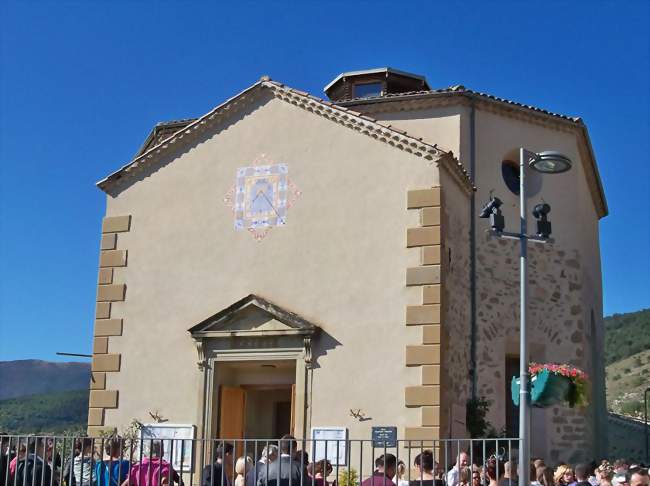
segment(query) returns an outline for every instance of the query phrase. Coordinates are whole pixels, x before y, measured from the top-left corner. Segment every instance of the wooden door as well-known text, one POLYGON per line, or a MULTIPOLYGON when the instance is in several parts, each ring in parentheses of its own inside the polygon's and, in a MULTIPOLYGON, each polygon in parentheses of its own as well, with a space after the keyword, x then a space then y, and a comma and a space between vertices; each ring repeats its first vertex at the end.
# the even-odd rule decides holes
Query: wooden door
MULTIPOLYGON (((227 440, 232 439, 243 439, 245 427, 246 393, 244 389, 237 387, 220 386, 220 393, 219 433, 219 438, 227 440)), ((237 442, 235 448, 237 458, 243 450, 243 443, 237 442)))

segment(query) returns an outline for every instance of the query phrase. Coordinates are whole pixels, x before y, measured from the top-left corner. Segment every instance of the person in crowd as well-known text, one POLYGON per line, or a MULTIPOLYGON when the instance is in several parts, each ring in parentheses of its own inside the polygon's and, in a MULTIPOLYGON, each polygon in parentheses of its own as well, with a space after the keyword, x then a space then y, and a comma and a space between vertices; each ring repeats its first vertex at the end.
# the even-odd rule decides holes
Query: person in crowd
POLYGON ((596 471, 596 476, 598 480, 598 484, 601 486, 612 486, 612 482, 614 475, 614 468, 607 460, 603 460, 599 466, 596 471))
POLYGON ((568 486, 574 483, 574 476, 573 469, 569 465, 565 464, 560 464, 556 469, 554 475, 554 481, 557 486, 568 486))
POLYGON ((266 469, 266 465, 270 464, 276 460, 278 455, 278 450, 277 446, 273 444, 270 444, 262 450, 261 458, 249 472, 246 476, 246 486, 257 486, 257 482, 260 477, 262 469, 266 469))
POLYGON ((234 448, 231 443, 223 442, 217 446, 213 463, 203 468, 202 475, 201 486, 230 486, 230 481, 228 474, 232 468, 233 454, 234 448))
POLYGON ((504 467, 503 462, 497 460, 491 457, 486 464, 485 469, 485 474, 487 478, 489 486, 496 486, 499 484, 499 480, 503 477, 504 471, 504 467))
POLYGON ((93 440, 89 438, 82 438, 80 448, 79 446, 80 452, 73 458, 73 472, 76 486, 92 486, 95 481, 93 470, 94 466, 94 455, 93 440))
POLYGON ((13 482, 15 475, 17 465, 18 461, 24 458, 26 454, 27 448, 27 443, 19 443, 17 448, 17 452, 12 458, 9 463, 9 479, 13 482))
POLYGON ((383 454, 375 460, 375 469, 371 477, 368 478, 361 483, 361 486, 395 486, 391 478, 395 477, 397 463, 396 458, 393 454, 387 453, 388 454, 383 454))
POLYGON ((554 477, 554 472, 552 468, 545 466, 541 466, 536 468, 536 475, 535 473, 536 482, 541 486, 555 486, 554 477))
POLYGON ((122 458, 122 438, 115 436, 106 440, 104 444, 104 457, 102 461, 98 461, 95 467, 95 472, 94 477, 97 486, 120 486, 127 478, 130 468, 130 462, 122 458))
POLYGON ((531 460, 535 468, 536 471, 538 469, 536 468, 545 467, 546 465, 544 459, 540 458, 535 458, 531 460))
POLYGON ((331 464, 329 460, 321 460, 311 465, 312 473, 313 480, 308 482, 307 486, 311 484, 315 486, 330 486, 326 479, 331 473, 333 469, 331 464))
POLYGON ((284 435, 279 442, 280 454, 279 458, 275 461, 268 463, 268 467, 264 467, 259 471, 258 482, 258 486, 300 486, 301 477, 307 477, 306 468, 301 467, 299 460, 296 460, 297 442, 293 436, 284 435))
POLYGON ((462 451, 458 455, 456 464, 452 468, 447 474, 447 486, 458 486, 459 482, 459 477, 460 469, 469 465, 469 457, 466 452, 462 451))
POLYGON ((51 468, 45 460, 46 450, 46 445, 43 438, 30 438, 26 449, 26 453, 17 461, 14 480, 17 485, 45 484, 49 486, 52 476, 51 468))
POLYGON ((435 462, 433 458, 433 452, 430 450, 425 450, 417 455, 414 460, 414 465, 418 472, 417 476, 409 482, 409 486, 442 486, 442 480, 437 480, 434 476, 435 466, 435 462))
POLYGON ((406 467, 405 463, 400 459, 397 464, 395 477, 393 478, 393 482, 398 486, 408 486, 409 482, 406 478, 406 467))
POLYGON ((499 485, 502 486, 518 486, 517 467, 516 462, 512 461, 508 461, 504 463, 504 470, 503 479, 500 480, 499 485))
POLYGON ((582 463, 576 465, 575 470, 576 486, 591 486, 591 484, 588 480, 589 476, 589 469, 590 469, 589 465, 582 463))
POLYGON ((245 486, 246 481, 245 479, 248 472, 252 469, 254 465, 253 460, 248 456, 238 458, 235 467, 235 472, 237 475, 234 484, 236 486, 245 486))
POLYGON ((625 482, 627 486, 650 486, 650 481, 648 469, 644 467, 634 466, 629 468, 626 472, 625 478, 625 482))
POLYGON ((482 481, 480 468, 476 465, 472 465, 472 471, 471 486, 480 486, 482 485, 482 481))
POLYGON ((164 455, 164 448, 163 441, 159 440, 150 440, 150 453, 143 456, 142 461, 131 466, 128 476, 121 486, 155 486, 162 485, 164 482, 168 484, 175 482, 180 483, 180 476, 163 457, 164 455))
POLYGON ((598 465, 596 461, 592 461, 589 465, 589 474, 588 479, 587 479, 591 486, 599 486, 599 480, 597 476, 597 471, 598 465))
POLYGON ((467 466, 460 468, 459 477, 459 486, 470 486, 471 476, 471 469, 467 466))

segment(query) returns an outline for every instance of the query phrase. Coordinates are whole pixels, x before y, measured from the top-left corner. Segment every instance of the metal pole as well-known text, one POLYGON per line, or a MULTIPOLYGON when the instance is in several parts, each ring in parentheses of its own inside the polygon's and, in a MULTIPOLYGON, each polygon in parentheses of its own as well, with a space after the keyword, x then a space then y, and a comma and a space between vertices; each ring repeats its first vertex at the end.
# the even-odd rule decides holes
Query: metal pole
POLYGON ((520 148, 520 270, 520 398, 519 421, 519 484, 527 486, 530 482, 529 460, 530 454, 529 418, 530 414, 529 402, 530 398, 529 387, 527 332, 527 239, 525 176, 528 153, 524 148, 520 148))

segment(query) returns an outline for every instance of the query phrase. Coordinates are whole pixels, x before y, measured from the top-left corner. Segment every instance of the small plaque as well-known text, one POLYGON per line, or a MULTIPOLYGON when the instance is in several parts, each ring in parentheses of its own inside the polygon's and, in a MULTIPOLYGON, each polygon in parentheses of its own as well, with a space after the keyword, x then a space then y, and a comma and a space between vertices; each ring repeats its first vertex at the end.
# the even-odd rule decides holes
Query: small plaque
POLYGON ((397 446, 397 427, 393 426, 372 426, 372 435, 373 447, 378 448, 391 448, 397 446))

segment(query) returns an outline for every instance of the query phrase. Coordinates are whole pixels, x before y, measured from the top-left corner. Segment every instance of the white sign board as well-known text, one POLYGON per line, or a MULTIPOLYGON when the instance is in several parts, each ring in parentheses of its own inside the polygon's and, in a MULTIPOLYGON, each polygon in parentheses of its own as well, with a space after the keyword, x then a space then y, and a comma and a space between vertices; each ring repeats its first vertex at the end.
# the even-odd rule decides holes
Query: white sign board
POLYGON ((330 462, 332 466, 346 466, 348 429, 344 427, 312 427, 311 431, 312 447, 312 456, 314 462, 326 459, 330 462))
POLYGON ((140 430, 140 437, 142 441, 142 446, 143 456, 148 456, 152 439, 163 439, 163 459, 171 463, 174 470, 181 472, 190 472, 192 469, 192 440, 195 436, 195 427, 191 424, 179 424, 158 423, 154 424, 143 424, 140 430), (170 461, 170 451, 172 455, 172 459, 170 461))

